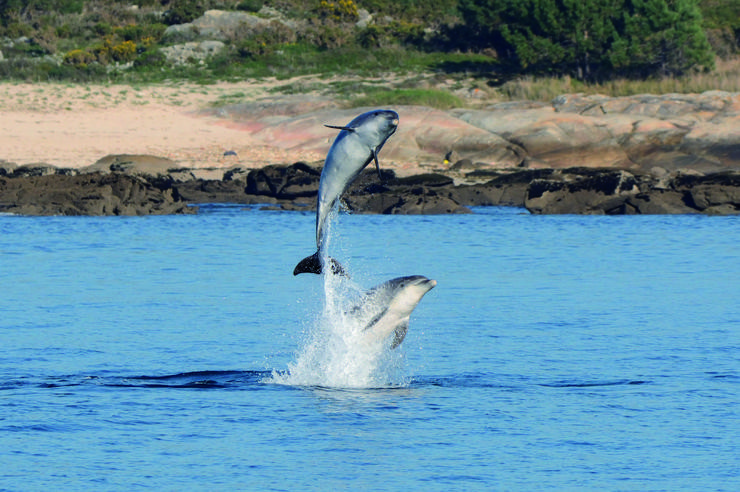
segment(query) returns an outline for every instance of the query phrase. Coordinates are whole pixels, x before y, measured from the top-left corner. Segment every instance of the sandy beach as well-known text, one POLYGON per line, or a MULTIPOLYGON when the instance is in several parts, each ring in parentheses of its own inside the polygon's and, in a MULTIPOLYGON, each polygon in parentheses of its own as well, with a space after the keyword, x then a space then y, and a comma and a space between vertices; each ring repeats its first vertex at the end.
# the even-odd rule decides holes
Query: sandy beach
POLYGON ((191 84, 153 85, 134 87, 125 85, 7 84, 0 85, 0 159, 18 164, 48 163, 58 167, 78 168, 86 166, 109 154, 147 154, 169 158, 186 167, 259 167, 266 164, 321 160, 324 156, 312 151, 288 150, 255 142, 246 131, 228 126, 217 118, 199 115, 198 111, 215 105, 264 97, 270 85, 270 81, 258 83, 223 83, 206 86, 191 84), (233 151, 236 155, 223 156, 226 151, 233 151))

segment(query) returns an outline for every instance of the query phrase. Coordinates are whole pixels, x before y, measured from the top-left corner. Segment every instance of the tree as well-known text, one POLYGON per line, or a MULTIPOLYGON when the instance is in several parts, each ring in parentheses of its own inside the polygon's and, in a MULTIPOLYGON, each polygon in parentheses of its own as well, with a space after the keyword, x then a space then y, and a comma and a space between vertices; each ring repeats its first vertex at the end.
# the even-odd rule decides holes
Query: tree
POLYGON ((629 74, 636 74, 646 76, 651 74, 668 75, 679 75, 693 68, 702 69, 713 68, 714 58, 711 48, 702 27, 702 15, 695 0, 626 0, 620 35, 614 44, 610 57, 613 67, 617 70, 623 70, 629 74))
POLYGON ((695 67, 707 68, 712 66, 713 55, 702 29, 702 17, 695 0, 461 0, 460 7, 463 18, 474 35, 479 47, 494 47, 500 55, 512 61, 525 71, 560 73, 571 75, 579 79, 596 79, 622 74, 678 74, 695 67))

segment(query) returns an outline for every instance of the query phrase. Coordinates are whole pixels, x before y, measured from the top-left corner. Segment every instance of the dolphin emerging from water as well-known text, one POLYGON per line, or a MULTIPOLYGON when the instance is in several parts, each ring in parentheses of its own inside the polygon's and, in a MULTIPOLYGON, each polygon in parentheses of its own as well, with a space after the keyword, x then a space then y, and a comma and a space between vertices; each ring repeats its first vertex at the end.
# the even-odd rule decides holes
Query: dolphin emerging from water
POLYGON ((357 305, 348 312, 362 323, 366 323, 362 331, 362 340, 369 344, 380 342, 392 338, 390 346, 393 350, 400 345, 406 336, 408 330, 410 315, 425 294, 437 285, 436 281, 420 275, 413 275, 392 279, 368 290, 357 305))
MULTIPOLYGON (((322 260, 325 241, 325 224, 328 216, 341 196, 365 167, 374 160, 380 177, 378 154, 385 142, 397 130, 399 115, 393 110, 374 110, 359 115, 345 126, 324 126, 341 130, 332 145, 327 155, 321 175, 318 192, 316 220, 316 238, 317 252, 298 263, 294 270, 294 276, 303 273, 322 274, 323 267, 322 260)), ((335 260, 331 259, 333 273, 343 273, 343 267, 335 260)))

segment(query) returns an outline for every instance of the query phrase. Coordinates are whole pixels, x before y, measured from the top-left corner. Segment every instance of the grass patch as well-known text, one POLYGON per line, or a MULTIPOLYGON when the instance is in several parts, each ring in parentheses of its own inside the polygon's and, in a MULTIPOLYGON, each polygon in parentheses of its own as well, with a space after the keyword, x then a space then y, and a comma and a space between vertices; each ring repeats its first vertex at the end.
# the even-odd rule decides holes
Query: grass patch
POLYGON ((367 93, 363 96, 348 99, 347 103, 350 107, 414 105, 431 107, 444 110, 463 106, 464 102, 456 96, 444 91, 429 89, 377 89, 367 93))
POLYGON ((559 95, 571 93, 600 94, 613 97, 631 96, 641 94, 664 94, 671 93, 690 94, 716 90, 730 92, 740 92, 740 57, 728 60, 718 60, 716 69, 710 72, 699 72, 677 77, 650 78, 644 80, 616 79, 600 83, 587 84, 568 77, 523 77, 505 82, 495 89, 496 96, 503 100, 525 100, 550 101, 559 95))

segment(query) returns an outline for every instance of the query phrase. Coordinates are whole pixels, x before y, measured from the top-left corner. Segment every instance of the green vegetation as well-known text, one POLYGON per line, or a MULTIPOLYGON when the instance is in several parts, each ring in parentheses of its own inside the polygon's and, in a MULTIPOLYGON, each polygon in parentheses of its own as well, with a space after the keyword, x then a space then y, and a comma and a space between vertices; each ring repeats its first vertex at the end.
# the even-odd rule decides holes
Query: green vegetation
POLYGON ((472 44, 507 54, 507 58, 520 70, 537 73, 568 74, 580 80, 602 80, 622 76, 646 77, 651 75, 670 76, 683 74, 693 69, 700 70, 713 68, 714 56, 702 26, 702 17, 696 0, 461 0, 460 7, 466 24, 477 35, 472 44))
POLYGON ((450 109, 463 106, 463 101, 459 98, 445 91, 425 89, 399 89, 390 91, 386 89, 379 89, 368 91, 364 96, 349 99, 349 105, 353 107, 393 105, 415 105, 426 106, 441 109, 450 109))
MULTIPOLYGON (((142 83, 184 79, 202 83, 270 77, 281 79, 310 74, 371 78, 386 74, 428 74, 448 78, 476 77, 503 97, 542 97, 558 88, 588 92, 594 90, 631 92, 630 88, 669 85, 676 90, 720 88, 739 90, 736 79, 720 72, 728 67, 736 75, 735 60, 740 52, 740 0, 644 0, 248 0, 0 0, 0 79, 32 81, 58 80, 76 82, 104 81, 142 83), (210 38, 208 29, 179 29, 213 9, 257 17, 261 22, 240 22, 216 29, 210 38), (192 53, 176 64, 167 50, 189 41, 201 41, 214 38, 224 44, 208 56, 192 53)), ((413 87, 398 87, 390 93, 370 86, 354 104, 370 104, 379 97, 390 103, 429 104, 440 108, 461 103, 452 96, 413 87)))

